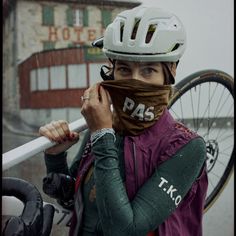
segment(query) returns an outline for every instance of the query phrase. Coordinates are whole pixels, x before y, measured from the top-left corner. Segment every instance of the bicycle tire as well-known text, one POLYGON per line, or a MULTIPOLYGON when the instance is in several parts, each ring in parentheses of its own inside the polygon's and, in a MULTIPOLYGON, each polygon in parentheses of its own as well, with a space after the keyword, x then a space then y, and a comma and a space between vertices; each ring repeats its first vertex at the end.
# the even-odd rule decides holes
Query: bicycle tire
MULTIPOLYGON (((222 71, 218 70, 208 69, 210 70, 204 70, 196 72, 180 81, 174 88, 174 93, 170 102, 167 108, 171 111, 176 102, 189 91, 191 92, 192 88, 196 90, 197 86, 199 86, 205 83, 211 83, 215 83, 218 87, 218 83, 219 84, 230 93, 232 101, 234 101, 234 81, 232 77, 228 74, 222 71)), ((209 194, 206 198, 204 209, 204 213, 213 205, 220 195, 227 184, 233 171, 234 163, 234 157, 235 153, 234 148, 234 139, 233 141, 233 145, 229 160, 222 175, 219 180, 219 181, 212 191, 209 194)), ((183 118, 180 122, 184 123, 183 118)), ((214 164, 211 169, 214 170, 214 164)), ((201 89, 199 87, 198 91, 201 89)))

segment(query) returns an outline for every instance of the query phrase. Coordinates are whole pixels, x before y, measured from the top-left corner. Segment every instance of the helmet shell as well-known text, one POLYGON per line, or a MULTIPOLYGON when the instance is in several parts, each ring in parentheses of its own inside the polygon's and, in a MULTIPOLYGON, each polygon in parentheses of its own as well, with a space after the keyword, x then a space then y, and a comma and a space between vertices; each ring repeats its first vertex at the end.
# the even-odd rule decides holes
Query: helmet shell
POLYGON ((177 62, 183 54, 186 46, 186 35, 184 27, 178 17, 171 13, 158 8, 152 7, 140 6, 130 10, 126 10, 117 15, 113 22, 107 26, 104 36, 104 41, 103 50, 107 57, 114 59, 136 61, 158 61, 162 62, 166 61, 171 62, 177 62), (150 40, 146 40, 148 36, 150 40))

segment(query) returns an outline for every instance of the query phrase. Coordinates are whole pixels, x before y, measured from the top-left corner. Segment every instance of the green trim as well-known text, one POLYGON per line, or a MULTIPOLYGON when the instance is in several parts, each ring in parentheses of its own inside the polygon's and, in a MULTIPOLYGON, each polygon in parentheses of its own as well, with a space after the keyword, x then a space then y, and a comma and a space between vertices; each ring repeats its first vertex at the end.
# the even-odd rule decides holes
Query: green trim
POLYGON ((87 27, 89 24, 89 23, 88 20, 89 22, 88 16, 89 18, 89 13, 87 9, 85 8, 83 11, 83 26, 87 27))
POLYGON ((102 9, 101 13, 102 19, 102 26, 105 28, 111 23, 112 19, 111 11, 107 9, 102 9))
POLYGON ((73 9, 69 8, 66 10, 66 17, 67 25, 69 26, 73 26, 74 25, 73 18, 73 9))
POLYGON ((50 50, 55 49, 55 42, 48 41, 44 41, 46 42, 43 42, 43 50, 50 50))

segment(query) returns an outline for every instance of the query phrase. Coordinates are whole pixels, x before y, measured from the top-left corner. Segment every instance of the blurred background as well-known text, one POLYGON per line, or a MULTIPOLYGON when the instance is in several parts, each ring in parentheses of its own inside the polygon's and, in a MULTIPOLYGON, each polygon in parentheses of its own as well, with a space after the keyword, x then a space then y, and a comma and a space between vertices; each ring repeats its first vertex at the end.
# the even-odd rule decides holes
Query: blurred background
MULTIPOLYGON (((137 1, 115 0, 111 1, 105 0, 98 1, 94 0, 43 1, 39 0, 3 0, 3 82, 2 96, 3 100, 2 109, 3 113, 2 134, 2 154, 10 150, 38 137, 37 131, 40 126, 53 120, 64 119, 71 122, 82 117, 80 111, 81 103, 80 98, 86 88, 101 80, 99 72, 101 65, 108 63, 100 49, 91 48, 91 42, 102 36, 106 27, 119 12, 142 4, 153 5, 172 11, 181 19, 186 28, 187 38, 187 46, 186 51, 178 66, 176 79, 177 83, 194 72, 206 69, 219 69, 234 77, 234 34, 233 19, 234 15, 233 0, 201 0, 197 1, 189 0, 149 0, 137 1)), ((234 236, 234 174, 232 174, 222 193, 210 209, 204 214, 204 235, 209 236, 234 236)), ((11 176, 24 179, 34 184, 40 191, 45 201, 52 201, 42 191, 42 179, 45 175, 45 169, 42 152, 29 159, 3 172, 2 176, 11 176)), ((52 235, 59 236, 67 235, 67 229, 54 225, 52 235)), ((69 150, 70 162, 78 150, 79 146, 75 146, 69 150)))

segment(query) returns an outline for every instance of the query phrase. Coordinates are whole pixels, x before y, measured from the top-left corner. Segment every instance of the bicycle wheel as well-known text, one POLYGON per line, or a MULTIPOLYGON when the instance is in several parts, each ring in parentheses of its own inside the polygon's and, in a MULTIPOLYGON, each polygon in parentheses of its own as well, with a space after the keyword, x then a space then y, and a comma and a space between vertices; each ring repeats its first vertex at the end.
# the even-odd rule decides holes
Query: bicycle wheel
POLYGON ((187 77, 178 83, 175 87, 175 91, 168 108, 174 118, 183 123, 203 137, 206 143, 207 151, 207 169, 209 182, 206 200, 204 208, 205 212, 213 205, 226 185, 232 172, 234 164, 234 98, 234 92, 233 88, 234 82, 231 76, 219 70, 203 70, 195 73, 187 77))

